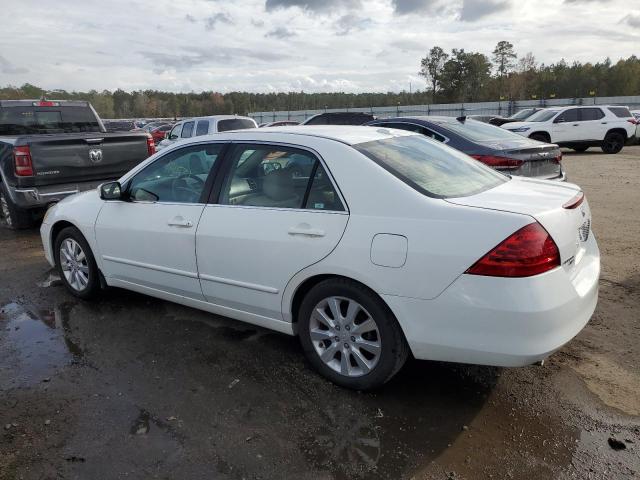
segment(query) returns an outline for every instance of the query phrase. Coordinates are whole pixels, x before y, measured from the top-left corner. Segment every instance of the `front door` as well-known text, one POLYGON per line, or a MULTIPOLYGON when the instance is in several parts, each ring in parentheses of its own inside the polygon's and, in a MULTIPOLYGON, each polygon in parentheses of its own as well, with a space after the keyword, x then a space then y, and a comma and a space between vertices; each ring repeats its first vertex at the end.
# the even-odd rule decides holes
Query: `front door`
POLYGON ((102 209, 96 223, 96 236, 102 256, 104 276, 129 284, 138 285, 192 298, 203 299, 198 274, 195 253, 195 235, 198 223, 204 208, 204 198, 207 194, 205 186, 224 143, 194 145, 174 150, 159 158, 135 175, 126 186, 128 201, 107 201, 102 209))
POLYGON ((558 142, 568 142, 578 140, 583 137, 582 126, 579 120, 579 109, 575 108, 566 110, 558 115, 554 120, 552 127, 552 136, 551 140, 553 143, 558 142))
POLYGON ((284 146, 264 144, 252 145, 235 145, 230 152, 217 203, 206 206, 199 224, 196 239, 196 249, 202 289, 207 301, 214 304, 271 319, 282 320, 281 300, 286 285, 297 272, 327 256, 337 245, 346 227, 348 216, 345 205, 321 161, 310 151, 284 146))

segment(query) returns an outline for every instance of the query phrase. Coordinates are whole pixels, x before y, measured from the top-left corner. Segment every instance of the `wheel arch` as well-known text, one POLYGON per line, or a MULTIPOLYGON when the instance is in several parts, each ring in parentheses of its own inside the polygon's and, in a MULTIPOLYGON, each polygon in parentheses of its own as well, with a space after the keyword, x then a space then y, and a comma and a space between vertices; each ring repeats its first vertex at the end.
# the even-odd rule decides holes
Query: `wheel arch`
POLYGON ((73 227, 77 229, 82 234, 81 230, 74 224, 66 220, 60 220, 52 225, 49 240, 50 246, 54 261, 58 262, 56 261, 55 246, 55 242, 60 232, 64 229, 68 227, 73 227))
POLYGON ((613 128, 608 130, 605 136, 606 139, 606 136, 612 133, 618 133, 622 134, 625 140, 625 142, 628 138, 628 133, 624 128, 616 127, 618 128, 613 128))
POLYGON ((536 130, 538 131, 531 132, 527 137, 531 139, 534 135, 540 135, 545 136, 548 143, 551 143, 551 136, 549 132, 542 130, 536 130))

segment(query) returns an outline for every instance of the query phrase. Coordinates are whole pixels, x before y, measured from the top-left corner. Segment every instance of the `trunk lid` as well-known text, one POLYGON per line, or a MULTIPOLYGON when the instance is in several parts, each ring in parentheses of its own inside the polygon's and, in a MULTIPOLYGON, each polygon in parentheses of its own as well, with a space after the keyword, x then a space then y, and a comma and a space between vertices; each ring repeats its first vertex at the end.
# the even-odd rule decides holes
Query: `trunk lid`
POLYGON ((50 134, 19 138, 15 145, 28 145, 30 150, 34 172, 34 177, 19 177, 20 186, 34 186, 80 182, 112 178, 117 178, 148 157, 147 140, 146 134, 134 133, 113 134, 94 132, 92 133, 50 134))
POLYGON ((562 267, 569 273, 574 274, 586 248, 586 242, 591 238, 591 213, 586 199, 574 209, 562 207, 582 191, 577 185, 514 177, 510 181, 474 196, 447 199, 448 202, 458 205, 517 213, 530 216, 541 224, 551 236, 559 249, 562 267))
POLYGON ((489 148, 496 150, 496 155, 524 161, 523 165, 515 170, 510 170, 509 173, 515 175, 529 177, 537 177, 545 179, 556 178, 562 176, 562 170, 560 161, 561 155, 561 150, 557 145, 544 143, 525 138, 515 138, 507 141, 501 140, 478 142, 478 143, 489 148))

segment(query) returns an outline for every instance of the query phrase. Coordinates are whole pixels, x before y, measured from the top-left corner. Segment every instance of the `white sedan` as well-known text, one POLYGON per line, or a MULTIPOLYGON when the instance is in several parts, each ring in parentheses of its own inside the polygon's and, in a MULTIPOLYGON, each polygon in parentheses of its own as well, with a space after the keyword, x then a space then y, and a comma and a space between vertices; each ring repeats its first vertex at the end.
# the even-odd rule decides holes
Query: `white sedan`
POLYGON ((48 211, 41 230, 47 260, 58 269, 69 292, 83 299, 95 296, 105 285, 132 290, 299 337, 308 359, 320 373, 342 386, 367 390, 382 385, 399 370, 409 355, 422 359, 518 367, 541 361, 575 336, 586 325, 596 306, 600 268, 599 250, 591 229, 591 214, 583 193, 574 185, 505 176, 438 142, 410 132, 370 127, 305 126, 239 131, 199 137, 176 144, 148 159, 116 182, 67 198, 48 211))

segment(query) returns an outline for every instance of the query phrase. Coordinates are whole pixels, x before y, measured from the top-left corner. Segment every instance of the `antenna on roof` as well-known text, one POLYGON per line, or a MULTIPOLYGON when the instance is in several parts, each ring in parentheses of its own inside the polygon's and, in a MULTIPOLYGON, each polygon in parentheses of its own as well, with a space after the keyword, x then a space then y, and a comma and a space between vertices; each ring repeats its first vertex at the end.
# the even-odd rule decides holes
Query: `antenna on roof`
POLYGON ((462 115, 464 116, 457 117, 456 120, 462 123, 464 123, 465 122, 467 117, 465 116, 467 115, 462 115))

